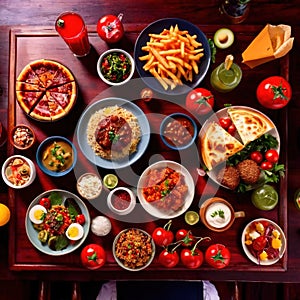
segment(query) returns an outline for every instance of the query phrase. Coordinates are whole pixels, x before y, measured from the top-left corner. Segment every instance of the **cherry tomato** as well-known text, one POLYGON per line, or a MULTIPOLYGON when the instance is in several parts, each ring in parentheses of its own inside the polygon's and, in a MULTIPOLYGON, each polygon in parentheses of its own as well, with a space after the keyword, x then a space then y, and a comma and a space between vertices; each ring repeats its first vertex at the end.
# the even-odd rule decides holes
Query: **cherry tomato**
POLYGON ((268 161, 265 161, 260 164, 261 169, 266 170, 271 170, 273 167, 273 163, 268 161))
POLYGON ((231 133, 229 134, 234 135, 236 131, 236 128, 234 124, 231 124, 227 129, 228 133, 231 133))
POLYGON ((186 248, 181 251, 180 256, 182 262, 186 267, 191 269, 195 269, 201 266, 204 260, 204 257, 203 252, 196 248, 191 250, 186 248))
POLYGON ((231 254, 229 249, 225 246, 221 244, 214 244, 210 246, 206 249, 205 255, 205 259, 208 264, 217 269, 220 269, 225 267, 229 265, 231 257, 231 254))
POLYGON ((105 264, 106 260, 106 253, 102 246, 101 246, 97 244, 89 244, 82 249, 81 254, 81 261, 84 267, 89 268, 87 269, 95 270, 100 268, 105 264))
POLYGON ((164 249, 160 254, 158 258, 159 263, 165 267, 169 268, 173 268, 174 267, 178 264, 179 260, 179 256, 177 252, 178 251, 169 251, 166 249, 164 249))
POLYGON ((182 241, 182 244, 180 245, 187 247, 192 245, 194 241, 194 237, 191 232, 185 229, 179 229, 176 233, 175 235, 176 241, 182 241))
POLYGON ((250 155, 250 158, 258 164, 260 164, 261 163, 263 159, 263 154, 262 156, 261 152, 257 151, 253 151, 250 155))
POLYGON ((174 235, 172 231, 169 230, 172 222, 170 220, 168 223, 163 226, 165 227, 158 227, 153 231, 152 236, 153 239, 156 245, 163 247, 165 247, 172 243, 174 239, 174 235))
POLYGON ((123 25, 121 21, 123 16, 123 14, 119 14, 118 16, 110 15, 103 16, 103 17, 98 20, 97 26, 97 30, 99 37, 108 43, 115 43, 119 41, 123 36, 124 34, 124 30, 123 25))
POLYGON ((51 206, 51 202, 49 198, 41 198, 39 202, 39 204, 43 206, 47 209, 50 209, 51 206))
POLYGON ((287 105, 291 98, 292 94, 292 90, 290 85, 288 81, 286 81, 283 77, 279 76, 272 76, 265 79, 258 85, 256 93, 257 98, 260 104, 267 108, 272 109, 279 109, 287 105))
POLYGON ((198 115, 205 115, 210 112, 211 112, 214 105, 214 97, 210 91, 206 89, 202 88, 197 88, 191 91, 190 91, 186 97, 186 107, 189 111, 194 113, 198 115))
POLYGON ((81 224, 79 225, 84 225, 85 223, 85 216, 82 214, 78 214, 75 219, 77 223, 81 224))
POLYGON ((271 149, 267 151, 266 151, 265 155, 265 159, 270 162, 273 163, 277 163, 279 159, 279 155, 277 151, 275 149, 271 149))
POLYGON ((223 117, 219 119, 219 123, 221 127, 227 130, 232 123, 231 119, 228 117, 223 117))
POLYGON ((255 251, 261 251, 266 247, 267 241, 266 237, 261 235, 262 236, 257 237, 254 241, 253 239, 252 246, 255 251))

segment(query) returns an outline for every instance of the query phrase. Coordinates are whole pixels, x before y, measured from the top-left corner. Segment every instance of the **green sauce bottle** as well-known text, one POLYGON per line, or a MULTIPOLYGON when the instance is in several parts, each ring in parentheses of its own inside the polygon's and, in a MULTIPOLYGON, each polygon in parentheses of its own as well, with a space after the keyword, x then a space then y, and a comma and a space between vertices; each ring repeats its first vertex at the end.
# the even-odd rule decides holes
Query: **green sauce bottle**
POLYGON ((237 87, 241 80, 242 76, 242 72, 240 68, 237 64, 233 63, 233 59, 234 59, 232 55, 227 55, 225 61, 215 68, 211 74, 210 80, 212 87, 216 90, 220 92, 227 92, 231 91, 235 88, 237 87))

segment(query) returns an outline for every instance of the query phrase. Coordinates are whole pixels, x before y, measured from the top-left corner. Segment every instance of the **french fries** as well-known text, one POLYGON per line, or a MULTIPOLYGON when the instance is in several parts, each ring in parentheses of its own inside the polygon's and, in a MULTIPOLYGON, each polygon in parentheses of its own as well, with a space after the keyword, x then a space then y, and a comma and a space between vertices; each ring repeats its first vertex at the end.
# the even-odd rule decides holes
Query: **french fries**
POLYGON ((168 29, 164 29, 160 34, 149 34, 150 39, 145 46, 141 47, 143 51, 148 52, 148 54, 139 57, 140 60, 145 62, 143 69, 150 72, 155 77, 165 90, 170 88, 171 90, 182 84, 182 80, 189 81, 193 81, 194 74, 198 74, 199 72, 198 64, 204 55, 204 50, 201 43, 197 41, 197 35, 191 36, 187 30, 183 31, 179 29, 177 23, 176 26, 172 26, 168 29))

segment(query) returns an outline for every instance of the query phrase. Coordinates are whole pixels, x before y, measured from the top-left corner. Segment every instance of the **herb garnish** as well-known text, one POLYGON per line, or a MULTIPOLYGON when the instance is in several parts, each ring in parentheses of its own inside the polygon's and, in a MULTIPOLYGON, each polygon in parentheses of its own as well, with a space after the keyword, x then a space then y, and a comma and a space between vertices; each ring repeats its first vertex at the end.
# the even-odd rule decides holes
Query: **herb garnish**
POLYGON ((219 216, 219 217, 224 219, 225 217, 224 211, 220 209, 218 211, 214 211, 211 215, 212 218, 213 216, 213 218, 217 216, 219 216))
POLYGON ((108 133, 109 135, 109 139, 113 144, 117 142, 120 138, 120 135, 119 134, 115 134, 113 131, 109 131, 108 133))

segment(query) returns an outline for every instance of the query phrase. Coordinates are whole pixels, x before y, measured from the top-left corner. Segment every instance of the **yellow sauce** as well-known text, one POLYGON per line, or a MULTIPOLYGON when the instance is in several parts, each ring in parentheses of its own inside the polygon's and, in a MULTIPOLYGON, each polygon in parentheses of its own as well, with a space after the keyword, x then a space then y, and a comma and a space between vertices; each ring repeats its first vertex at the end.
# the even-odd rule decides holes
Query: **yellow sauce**
POLYGON ((58 141, 60 142, 55 142, 51 144, 43 151, 42 158, 43 165, 49 170, 52 171, 59 172, 69 169, 73 162, 73 151, 71 146, 67 143, 63 141, 58 141))

